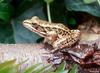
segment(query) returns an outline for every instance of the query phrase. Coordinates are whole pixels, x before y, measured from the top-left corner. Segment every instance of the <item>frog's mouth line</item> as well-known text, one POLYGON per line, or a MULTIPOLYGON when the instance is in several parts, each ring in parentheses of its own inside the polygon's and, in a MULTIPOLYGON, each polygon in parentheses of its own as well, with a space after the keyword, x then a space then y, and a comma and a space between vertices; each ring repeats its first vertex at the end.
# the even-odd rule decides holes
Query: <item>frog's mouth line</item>
POLYGON ((36 29, 31 26, 33 25, 29 25, 29 24, 25 22, 23 23, 24 27, 25 27, 29 29, 31 31, 38 34, 43 37, 46 36, 46 33, 43 32, 36 29))

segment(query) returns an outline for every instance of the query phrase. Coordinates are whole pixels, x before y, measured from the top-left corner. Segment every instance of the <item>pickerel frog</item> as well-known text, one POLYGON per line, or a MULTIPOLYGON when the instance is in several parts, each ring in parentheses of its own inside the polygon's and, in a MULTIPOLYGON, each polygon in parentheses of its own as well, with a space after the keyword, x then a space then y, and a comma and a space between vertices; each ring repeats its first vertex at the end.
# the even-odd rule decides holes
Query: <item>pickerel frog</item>
POLYGON ((54 48, 55 49, 61 49, 67 47, 69 47, 73 44, 78 41, 80 35, 80 31, 78 30, 71 30, 62 24, 60 23, 50 23, 44 20, 41 20, 39 17, 35 16, 30 19, 25 20, 23 21, 23 25, 30 30, 45 38, 45 40, 43 40, 49 44, 51 44, 54 48))

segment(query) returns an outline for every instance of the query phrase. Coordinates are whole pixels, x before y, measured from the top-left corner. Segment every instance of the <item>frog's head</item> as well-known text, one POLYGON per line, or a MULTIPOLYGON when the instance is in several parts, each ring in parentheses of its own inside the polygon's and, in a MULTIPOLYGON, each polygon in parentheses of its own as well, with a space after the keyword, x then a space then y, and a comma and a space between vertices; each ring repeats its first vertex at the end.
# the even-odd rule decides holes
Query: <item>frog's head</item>
POLYGON ((36 16, 35 16, 30 19, 28 19, 23 21, 23 25, 30 30, 44 37, 46 35, 46 31, 45 31, 43 26, 41 26, 41 24, 39 22, 40 19, 36 16))

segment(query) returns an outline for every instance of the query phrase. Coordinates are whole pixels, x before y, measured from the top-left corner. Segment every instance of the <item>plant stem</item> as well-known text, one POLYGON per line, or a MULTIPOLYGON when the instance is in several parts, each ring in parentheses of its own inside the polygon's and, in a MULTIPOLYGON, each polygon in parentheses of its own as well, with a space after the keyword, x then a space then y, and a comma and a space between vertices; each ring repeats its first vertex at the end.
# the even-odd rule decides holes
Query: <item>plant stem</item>
POLYGON ((51 19, 50 10, 50 6, 48 2, 47 4, 47 12, 48 20, 51 24, 51 19))
POLYGON ((99 4, 100 6, 100 0, 97 0, 99 4))

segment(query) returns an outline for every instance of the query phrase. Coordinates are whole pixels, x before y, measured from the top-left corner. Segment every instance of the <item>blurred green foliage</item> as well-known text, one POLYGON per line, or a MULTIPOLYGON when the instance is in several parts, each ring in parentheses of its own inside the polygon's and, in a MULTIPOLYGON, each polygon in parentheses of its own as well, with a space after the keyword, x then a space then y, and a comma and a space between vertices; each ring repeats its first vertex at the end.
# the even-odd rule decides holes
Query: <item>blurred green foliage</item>
POLYGON ((90 4, 97 1, 98 0, 83 0, 86 4, 90 4))
POLYGON ((77 73, 78 72, 77 68, 79 67, 75 64, 76 65, 73 65, 72 69, 68 70, 69 69, 65 69, 66 65, 66 62, 61 63, 55 70, 54 68, 51 64, 47 64, 47 65, 41 63, 33 64, 32 66, 28 67, 27 67, 22 71, 19 69, 23 66, 20 65, 23 65, 26 61, 20 64, 17 64, 15 58, 14 60, 6 61, 5 62, 0 64, 0 73, 34 73, 32 72, 37 73, 77 73), (21 66, 21 67, 20 68, 20 66, 21 66))
MULTIPOLYGON (((48 20, 47 19, 46 2, 44 2, 48 0, 1 0, 0 1, 0 43, 33 43, 37 41, 37 40, 41 37, 36 34, 23 27, 22 23, 23 21, 24 20, 30 18, 35 15, 35 16, 39 16, 42 19, 48 20)), ((67 25, 71 27, 77 26, 78 23, 76 17, 77 17, 76 13, 79 12, 85 12, 90 14, 94 16, 100 17, 100 11, 99 13, 100 7, 98 1, 92 0, 49 0, 51 2, 50 7, 51 12, 52 22, 60 22, 65 24, 69 24, 67 25)))

